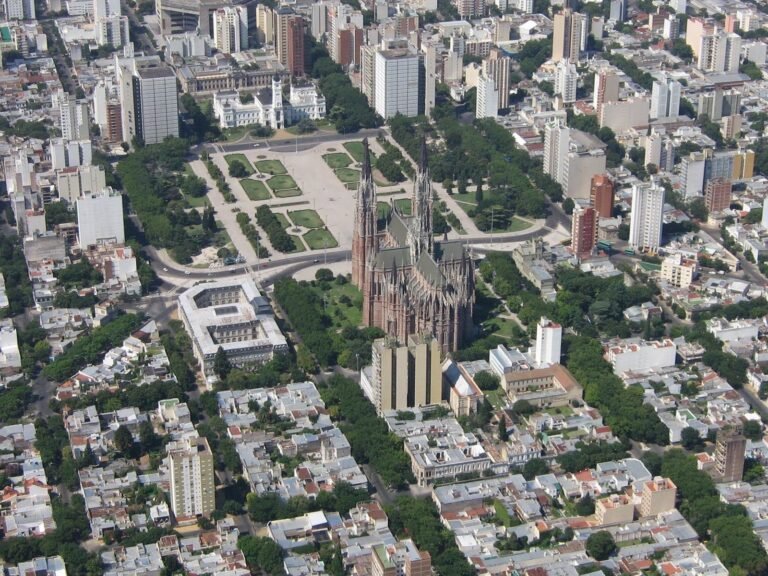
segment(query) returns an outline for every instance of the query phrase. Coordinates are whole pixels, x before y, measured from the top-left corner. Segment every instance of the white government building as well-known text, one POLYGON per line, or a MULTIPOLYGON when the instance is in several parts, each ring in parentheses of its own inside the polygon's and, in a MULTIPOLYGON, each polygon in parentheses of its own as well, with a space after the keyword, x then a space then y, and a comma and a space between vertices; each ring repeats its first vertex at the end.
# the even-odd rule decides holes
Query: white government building
POLYGON ((193 341, 193 351, 207 376, 213 373, 214 360, 218 349, 222 348, 233 366, 242 367, 261 364, 270 360, 274 354, 287 351, 287 342, 276 323, 269 302, 259 292, 254 282, 249 277, 238 277, 227 280, 202 283, 191 288, 179 296, 180 316, 193 341))
POLYGON ((284 128, 305 119, 320 120, 326 116, 326 100, 313 84, 299 85, 291 84, 288 100, 283 99, 282 84, 278 76, 274 76, 271 88, 265 88, 255 93, 253 103, 243 104, 237 91, 224 91, 216 93, 213 100, 213 110, 221 128, 231 128, 258 124, 276 129, 284 128))

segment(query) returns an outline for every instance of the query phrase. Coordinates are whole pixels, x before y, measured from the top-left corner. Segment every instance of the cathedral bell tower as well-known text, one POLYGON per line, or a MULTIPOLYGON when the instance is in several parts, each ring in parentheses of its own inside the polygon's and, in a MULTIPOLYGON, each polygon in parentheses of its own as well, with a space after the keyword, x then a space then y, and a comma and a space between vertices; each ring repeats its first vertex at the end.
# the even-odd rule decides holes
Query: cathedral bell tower
POLYGON ((369 145, 367 138, 362 141, 364 148, 361 177, 358 187, 356 200, 352 252, 352 283, 365 293, 367 288, 365 271, 368 259, 376 249, 377 235, 376 200, 371 165, 369 145))
POLYGON ((432 190, 428 164, 428 159, 426 139, 422 137, 418 170, 415 180, 412 201, 413 213, 408 232, 408 241, 411 251, 412 261, 414 265, 423 252, 433 253, 432 200, 432 190))

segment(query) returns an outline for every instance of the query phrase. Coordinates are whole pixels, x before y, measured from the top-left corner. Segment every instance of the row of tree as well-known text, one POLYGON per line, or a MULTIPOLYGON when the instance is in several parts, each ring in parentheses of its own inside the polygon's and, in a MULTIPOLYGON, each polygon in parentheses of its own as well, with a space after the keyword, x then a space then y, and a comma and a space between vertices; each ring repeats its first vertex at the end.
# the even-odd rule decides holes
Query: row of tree
POLYGON ((5 289, 9 304, 5 315, 13 316, 23 313, 25 309, 33 304, 32 289, 27 269, 26 261, 22 249, 19 237, 3 236, 0 239, 0 272, 2 272, 5 283, 5 289))
POLYGON ((287 233, 280 220, 267 205, 260 205, 256 211, 256 220, 258 224, 267 234, 274 249, 285 254, 296 250, 296 244, 291 236, 287 233))
MULTIPOLYGON (((217 165, 210 159, 206 159, 206 167, 210 175, 214 180, 220 192, 227 203, 235 203, 236 199, 231 190, 231 188, 227 182, 223 173, 217 165)), ((242 163, 240 163, 241 167, 242 163)))
POLYGON ((258 230, 251 222, 251 218, 244 212, 239 212, 236 217, 237 222, 241 230, 253 247, 260 258, 264 258, 269 257, 270 253, 260 242, 260 236, 258 230))

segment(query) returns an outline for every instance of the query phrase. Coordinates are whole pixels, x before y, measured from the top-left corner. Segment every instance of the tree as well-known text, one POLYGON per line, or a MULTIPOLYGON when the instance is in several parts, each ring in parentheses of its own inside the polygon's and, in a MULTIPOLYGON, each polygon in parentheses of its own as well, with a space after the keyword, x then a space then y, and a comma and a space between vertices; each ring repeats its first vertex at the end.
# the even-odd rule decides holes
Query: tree
POLYGON ((577 513, 581 516, 588 516, 595 513, 595 505, 593 500, 590 494, 586 494, 576 502, 575 509, 577 513))
POLYGON ((756 441, 760 439, 762 435, 762 424, 758 421, 753 420, 749 420, 744 423, 743 430, 744 436, 751 440, 756 441))
POLYGON ((232 368, 231 364, 223 348, 220 345, 215 356, 213 370, 220 380, 226 380, 226 379, 232 368))
POLYGON ((685 449, 689 450, 693 450, 697 448, 701 445, 701 439, 697 430, 689 426, 682 430, 681 435, 681 444, 685 449))
POLYGON ((526 400, 518 400, 513 406, 512 410, 516 414, 523 416, 527 416, 535 413, 536 409, 531 403, 526 400))
POLYGON ((115 432, 114 439, 114 445, 116 449, 124 455, 129 454, 133 448, 134 442, 133 436, 129 429, 121 424, 115 432))
POLYGON ((481 390, 486 391, 494 390, 498 389, 500 382, 499 376, 487 370, 475 373, 474 378, 475 383, 481 390))
POLYGON ((562 206, 564 211, 567 215, 572 215, 575 208, 575 204, 572 198, 566 198, 563 202, 562 206))
POLYGON ((248 172, 245 166, 241 161, 237 160, 233 160, 229 165, 229 175, 235 178, 243 178, 248 176, 248 172))
POLYGON ((549 473, 550 469, 546 461, 539 458, 533 458, 524 465, 522 473, 526 480, 532 480, 537 476, 549 473))
POLYGON ((507 430, 506 419, 504 416, 500 416, 498 424, 498 436, 500 441, 505 442, 509 439, 509 435, 507 430))
POLYGON ((695 199, 689 204, 688 209, 690 216, 695 219, 706 222, 708 218, 708 210, 705 202, 703 198, 700 197, 695 199))
POLYGON ((658 454, 654 452, 649 451, 642 454, 641 461, 646 467, 649 471, 654 477, 660 475, 663 461, 662 457, 658 454))
POLYGON ((616 544, 610 532, 603 530, 594 533, 589 536, 586 543, 586 550, 588 554, 596 560, 601 561, 607 560, 617 549, 616 544))
POLYGON ((329 269, 325 268, 321 268, 316 271, 315 276, 315 280, 322 282, 329 282, 333 281, 334 277, 333 272, 329 269))

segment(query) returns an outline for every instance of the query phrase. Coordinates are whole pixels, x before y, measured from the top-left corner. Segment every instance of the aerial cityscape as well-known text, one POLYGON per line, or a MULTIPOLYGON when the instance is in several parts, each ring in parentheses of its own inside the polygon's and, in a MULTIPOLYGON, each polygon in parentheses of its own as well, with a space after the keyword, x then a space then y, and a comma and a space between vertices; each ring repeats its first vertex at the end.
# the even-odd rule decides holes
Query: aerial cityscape
POLYGON ((0 196, 0 576, 764 576, 768 574, 768 23, 768 1, 745 0, 0 0, 0 146, 4 186, 0 196))

